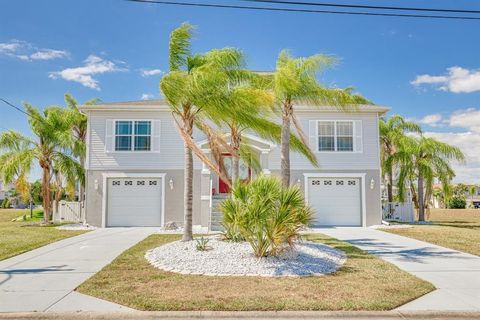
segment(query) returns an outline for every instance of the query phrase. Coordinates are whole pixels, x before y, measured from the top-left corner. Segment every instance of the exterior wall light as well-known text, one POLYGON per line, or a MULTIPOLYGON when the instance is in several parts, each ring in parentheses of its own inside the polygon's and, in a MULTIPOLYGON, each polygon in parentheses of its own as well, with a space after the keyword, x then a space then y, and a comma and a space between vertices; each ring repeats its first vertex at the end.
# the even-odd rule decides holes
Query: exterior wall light
POLYGON ((370 182, 370 189, 372 189, 372 191, 375 187, 375 180, 372 178, 370 182))
POLYGON ((174 182, 172 178, 170 178, 169 182, 169 186, 172 191, 174 187, 174 182))
POLYGON ((94 189, 97 190, 98 190, 99 186, 98 179, 95 179, 94 182, 94 189))

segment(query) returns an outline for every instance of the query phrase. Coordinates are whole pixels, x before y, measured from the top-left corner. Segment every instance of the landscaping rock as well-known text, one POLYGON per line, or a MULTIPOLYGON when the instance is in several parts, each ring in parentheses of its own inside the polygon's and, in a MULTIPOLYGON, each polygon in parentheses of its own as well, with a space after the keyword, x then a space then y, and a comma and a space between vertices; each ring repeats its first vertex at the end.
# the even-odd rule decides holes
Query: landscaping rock
POLYGON ((228 241, 223 241, 217 237, 210 237, 209 245, 212 250, 204 251, 199 251, 195 249, 196 241, 183 242, 175 241, 148 251, 145 256, 150 263, 159 269, 184 274, 202 274, 206 276, 256 276, 279 277, 318 276, 334 272, 346 262, 346 256, 343 251, 338 250, 323 244, 307 241, 298 242, 295 246, 295 251, 290 250, 277 257, 258 258, 254 256, 253 251, 248 243, 244 242, 237 243, 228 241))
POLYGON ((178 225, 174 222, 172 221, 170 221, 166 223, 165 224, 163 229, 165 230, 169 230, 169 231, 173 230, 177 230, 179 229, 178 225))

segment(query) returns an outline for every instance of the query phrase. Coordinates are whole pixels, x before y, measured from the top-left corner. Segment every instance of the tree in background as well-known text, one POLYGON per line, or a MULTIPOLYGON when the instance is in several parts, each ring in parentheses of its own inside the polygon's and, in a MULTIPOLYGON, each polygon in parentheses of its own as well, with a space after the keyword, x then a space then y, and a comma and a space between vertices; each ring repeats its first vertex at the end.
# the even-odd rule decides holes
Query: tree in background
POLYGON ((28 115, 28 120, 30 128, 35 138, 30 138, 12 130, 4 132, 0 135, 0 151, 4 151, 0 156, 0 174, 4 177, 6 184, 19 177, 23 176, 27 177, 31 169, 34 162, 37 162, 42 171, 42 203, 44 210, 44 222, 48 223, 50 219, 52 211, 51 201, 52 197, 51 188, 51 183, 54 166, 69 179, 73 176, 78 177, 79 181, 83 179, 83 169, 72 154, 72 141, 70 133, 70 123, 64 109, 57 107, 48 107, 42 112, 29 104, 25 104, 25 108, 28 115))
POLYGON ((398 181, 399 197, 402 202, 405 195, 405 187, 410 186, 413 196, 414 201, 418 210, 418 221, 425 221, 425 211, 428 207, 429 202, 433 191, 433 185, 436 179, 442 183, 449 183, 454 176, 454 172, 451 166, 451 161, 465 161, 464 155, 459 148, 444 143, 431 138, 424 137, 404 136, 398 144, 398 149, 394 156, 394 161, 399 163, 400 172, 398 181))
POLYGON ((383 179, 387 188, 388 202, 393 202, 394 169, 396 165, 394 161, 394 156, 398 149, 398 145, 407 132, 421 133, 421 127, 413 122, 407 121, 400 115, 394 115, 387 119, 383 118, 380 119, 379 126, 381 157, 382 171, 383 179))

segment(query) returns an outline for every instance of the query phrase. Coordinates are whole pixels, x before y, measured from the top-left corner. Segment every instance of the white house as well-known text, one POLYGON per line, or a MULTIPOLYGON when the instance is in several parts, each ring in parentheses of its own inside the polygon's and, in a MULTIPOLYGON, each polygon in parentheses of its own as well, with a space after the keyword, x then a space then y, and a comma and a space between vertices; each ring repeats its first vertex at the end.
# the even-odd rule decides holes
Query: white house
POLYGON ((4 200, 7 194, 7 192, 13 188, 13 184, 5 184, 0 178, 0 202, 4 200))
MULTIPOLYGON (((150 100, 80 106, 81 110, 88 116, 87 155, 86 168, 87 173, 86 220, 92 225, 104 227, 127 226, 161 226, 170 221, 183 225, 183 142, 174 125, 169 108, 164 101, 150 100)), ((380 162, 379 135, 378 127, 379 117, 389 110, 384 107, 365 105, 352 112, 339 111, 335 108, 296 106, 297 115, 305 133, 309 135, 310 146, 317 156, 321 167, 315 168, 302 155, 291 152, 291 181, 301 186, 308 202, 316 211, 315 224, 321 226, 367 226, 381 223, 380 162)), ((193 224, 213 230, 219 224, 214 204, 228 193, 228 187, 196 158, 194 165, 194 207, 193 224)), ((258 153, 263 173, 275 175, 280 172, 280 147, 251 133, 244 136, 258 153)), ((208 145, 203 135, 195 131, 194 137, 200 147, 208 153, 208 145)), ((242 165, 241 176, 247 180, 256 174, 246 166, 242 165)), ((227 166, 230 160, 227 154, 225 158, 227 166)))

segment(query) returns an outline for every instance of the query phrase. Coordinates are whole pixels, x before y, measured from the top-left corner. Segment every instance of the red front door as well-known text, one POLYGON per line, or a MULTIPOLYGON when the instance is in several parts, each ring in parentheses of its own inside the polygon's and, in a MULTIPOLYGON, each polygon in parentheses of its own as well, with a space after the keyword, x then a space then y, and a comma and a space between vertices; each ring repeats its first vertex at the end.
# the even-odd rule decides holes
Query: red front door
MULTIPOLYGON (((251 177, 251 170, 245 162, 241 159, 240 158, 239 165, 239 179, 245 182, 249 181, 251 177)), ((223 156, 223 160, 228 177, 231 180, 233 166, 232 165, 232 156, 229 154, 224 154, 223 156)), ((231 192, 229 187, 223 180, 219 178, 219 193, 227 193, 231 192)))

